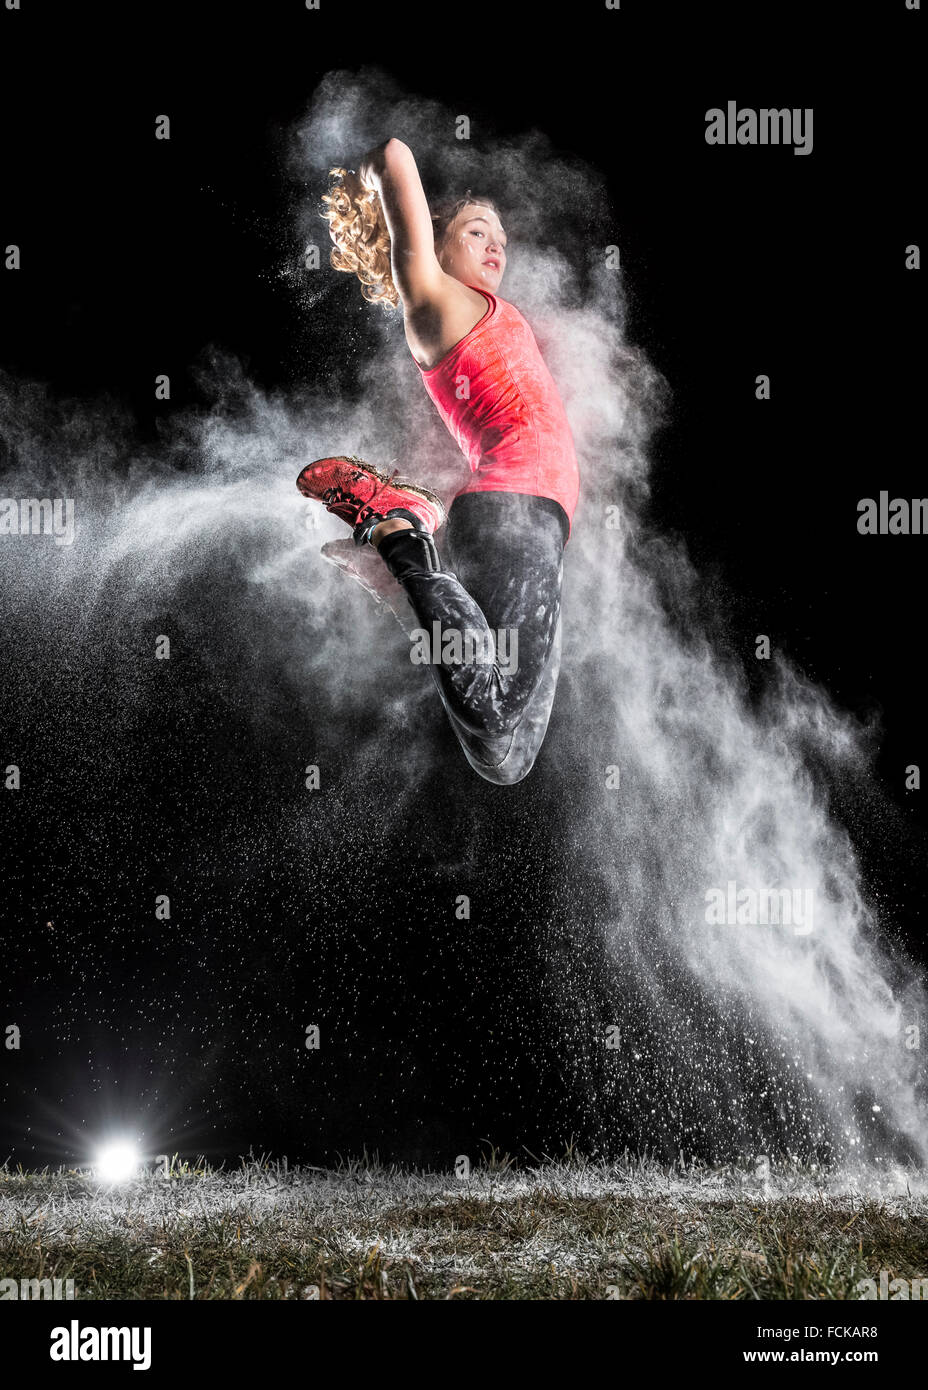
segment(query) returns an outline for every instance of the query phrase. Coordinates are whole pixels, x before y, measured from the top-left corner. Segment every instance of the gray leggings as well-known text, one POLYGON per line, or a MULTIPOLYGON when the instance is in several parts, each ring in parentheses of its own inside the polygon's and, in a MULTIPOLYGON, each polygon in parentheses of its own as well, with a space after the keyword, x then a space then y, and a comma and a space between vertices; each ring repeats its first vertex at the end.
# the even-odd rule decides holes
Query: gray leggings
POLYGON ((563 552, 567 533, 567 517, 558 503, 548 498, 501 492, 462 493, 452 504, 445 529, 436 538, 448 569, 431 570, 419 560, 423 549, 405 532, 394 533, 381 544, 381 555, 404 588, 421 629, 430 637, 430 667, 453 730, 471 767, 487 780, 505 786, 522 780, 531 769, 545 736, 556 689, 560 662, 560 602, 563 552))

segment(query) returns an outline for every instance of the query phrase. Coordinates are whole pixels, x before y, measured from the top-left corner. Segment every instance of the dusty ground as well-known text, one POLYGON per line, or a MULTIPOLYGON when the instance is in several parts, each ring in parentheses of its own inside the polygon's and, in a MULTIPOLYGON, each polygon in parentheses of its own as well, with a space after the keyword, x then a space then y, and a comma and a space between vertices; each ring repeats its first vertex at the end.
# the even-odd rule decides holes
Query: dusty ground
POLYGON ((232 1171, 176 1164, 169 1180, 149 1175, 109 1188, 84 1171, 28 1173, 0 1169, 0 1279, 73 1279, 75 1298, 218 1299, 604 1299, 860 1299, 857 1281, 881 1275, 910 1280, 928 1277, 928 1194, 903 1173, 835 1176, 797 1169, 774 1170, 766 1181, 749 1169, 664 1166, 634 1159, 606 1167, 576 1159, 519 1171, 495 1157, 462 1181, 450 1173, 413 1172, 366 1162, 333 1170, 295 1169, 253 1158, 232 1171))

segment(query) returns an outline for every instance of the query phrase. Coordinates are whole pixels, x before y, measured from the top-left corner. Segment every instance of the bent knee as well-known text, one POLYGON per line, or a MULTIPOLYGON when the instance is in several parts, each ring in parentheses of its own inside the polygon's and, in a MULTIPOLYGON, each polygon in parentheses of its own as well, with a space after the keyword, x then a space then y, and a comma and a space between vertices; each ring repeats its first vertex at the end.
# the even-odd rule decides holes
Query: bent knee
POLYGON ((484 760, 472 746, 462 746, 469 765, 485 780, 498 785, 514 785, 526 777, 534 765, 538 750, 537 748, 530 750, 514 747, 512 741, 503 756, 494 760, 489 755, 484 760))
POLYGON ((498 768, 474 767, 485 780, 497 785, 504 786, 514 785, 522 781, 529 773, 534 765, 534 757, 530 762, 508 767, 504 764, 498 768))

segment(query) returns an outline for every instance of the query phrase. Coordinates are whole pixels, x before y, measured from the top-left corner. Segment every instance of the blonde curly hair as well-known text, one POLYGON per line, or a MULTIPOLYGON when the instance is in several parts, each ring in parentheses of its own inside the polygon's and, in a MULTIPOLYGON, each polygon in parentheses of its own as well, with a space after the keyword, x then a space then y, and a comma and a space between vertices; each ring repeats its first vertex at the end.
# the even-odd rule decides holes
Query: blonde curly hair
MULTIPOLYGON (((326 209, 321 215, 328 221, 331 237, 335 244, 330 256, 330 263, 334 269, 355 274, 361 283, 363 296, 367 301, 379 304, 389 311, 398 307, 400 300, 391 272, 391 243, 378 192, 362 184, 354 172, 336 166, 329 171, 331 179, 337 180, 323 197, 326 209)), ((442 204, 431 216, 436 250, 457 214, 470 203, 479 203, 500 212, 491 199, 475 196, 468 189, 463 197, 442 204)))

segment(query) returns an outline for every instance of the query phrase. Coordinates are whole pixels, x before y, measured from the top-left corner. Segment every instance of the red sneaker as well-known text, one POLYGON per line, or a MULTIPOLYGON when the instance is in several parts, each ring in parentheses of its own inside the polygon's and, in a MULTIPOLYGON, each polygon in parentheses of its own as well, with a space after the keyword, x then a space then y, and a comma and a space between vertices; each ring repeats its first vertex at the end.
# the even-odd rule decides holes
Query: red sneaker
POLYGON ((405 599, 405 593, 384 564, 369 546, 359 550, 349 537, 328 542, 321 547, 321 553, 324 558, 357 582, 380 607, 388 603, 394 597, 405 599))
POLYGON ((305 497, 321 501, 330 512, 347 522, 354 528, 356 541, 364 539, 372 528, 371 522, 395 512, 405 515, 422 530, 433 534, 445 520, 445 510, 440 499, 432 492, 398 479, 398 470, 387 476, 355 456, 335 456, 317 460, 303 469, 297 480, 297 487, 305 497))
POLYGON ((380 614, 391 613, 405 633, 410 637, 419 622, 405 592, 372 548, 368 546, 358 549, 350 537, 325 543, 321 548, 321 554, 325 559, 361 586, 378 607, 380 614))

